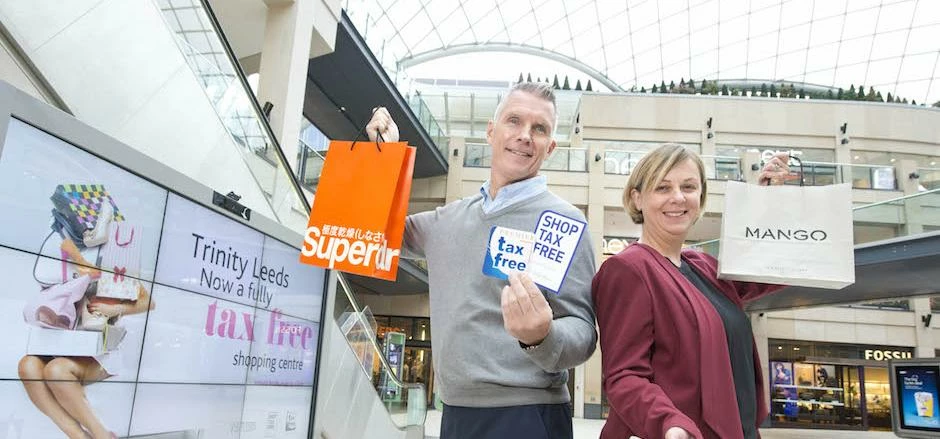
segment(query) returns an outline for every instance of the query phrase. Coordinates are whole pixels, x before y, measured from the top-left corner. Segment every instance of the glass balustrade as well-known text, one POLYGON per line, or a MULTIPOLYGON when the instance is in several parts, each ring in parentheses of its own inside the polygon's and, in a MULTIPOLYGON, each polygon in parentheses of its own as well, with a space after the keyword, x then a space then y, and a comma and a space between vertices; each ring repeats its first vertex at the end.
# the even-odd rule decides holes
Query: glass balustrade
POLYGON ((412 111, 418 119, 421 125, 431 138, 435 146, 441 153, 445 157, 447 157, 448 140, 444 131, 423 99, 420 94, 415 94, 406 99, 412 111))
MULTIPOLYGON (((853 188, 858 189, 889 190, 897 190, 897 181, 895 175, 896 169, 891 166, 850 164, 804 161, 802 171, 802 185, 807 186, 818 186, 842 183, 851 183, 853 188)), ((785 183, 792 185, 799 185, 801 180, 797 179, 785 183)), ((796 172, 800 169, 794 165, 791 169, 796 172)))

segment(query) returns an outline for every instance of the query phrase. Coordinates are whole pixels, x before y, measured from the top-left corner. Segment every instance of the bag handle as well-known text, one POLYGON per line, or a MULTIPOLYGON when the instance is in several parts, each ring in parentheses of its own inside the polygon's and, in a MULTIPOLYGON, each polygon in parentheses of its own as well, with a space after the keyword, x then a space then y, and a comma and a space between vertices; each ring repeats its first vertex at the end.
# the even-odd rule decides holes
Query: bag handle
POLYGON ((38 265, 39 260, 43 257, 41 254, 43 248, 50 238, 56 231, 54 228, 45 238, 40 246, 40 250, 36 256, 34 263, 33 270, 32 269, 34 279, 41 285, 46 285, 46 282, 40 281, 36 274, 36 269, 38 265))
MULTIPOLYGON (((800 170, 799 186, 802 187, 804 186, 803 178, 804 174, 804 169, 802 161, 799 157, 792 155, 788 155, 789 162, 790 161, 796 160, 799 166, 800 170)), ((770 186, 771 183, 769 178, 766 185, 770 186)))
POLYGON ((119 241, 120 229, 120 224, 116 224, 115 231, 114 240, 115 244, 121 247, 125 247, 133 242, 135 229, 132 226, 129 239, 123 243, 119 241))
MULTIPOLYGON (((358 131, 357 137, 353 141, 350 147, 350 151, 353 150, 357 142, 361 139, 363 134, 367 134, 366 129, 368 125, 368 120, 361 130, 358 131)), ((379 144, 379 140, 385 142, 383 136, 377 131, 375 146, 380 153, 382 152, 381 148, 379 144)), ((372 113, 373 117, 379 107, 373 109, 372 113)), ((371 121, 371 115, 369 119, 371 121)))

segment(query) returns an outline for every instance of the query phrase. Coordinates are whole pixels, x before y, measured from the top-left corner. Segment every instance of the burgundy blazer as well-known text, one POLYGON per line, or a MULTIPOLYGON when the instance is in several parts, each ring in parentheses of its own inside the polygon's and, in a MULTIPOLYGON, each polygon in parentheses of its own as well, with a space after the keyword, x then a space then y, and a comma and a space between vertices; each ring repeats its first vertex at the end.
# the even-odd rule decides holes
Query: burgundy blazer
MULTIPOLYGON (((685 429, 697 438, 743 438, 743 431, 737 407, 726 336, 721 318, 707 298, 692 285, 669 260, 651 247, 637 243, 605 261, 593 281, 592 292, 599 328, 604 387, 611 409, 600 439, 627 439, 631 434, 647 439, 663 438, 668 429, 675 426, 685 429)), ((721 280, 717 279, 717 259, 703 252, 684 250, 681 258, 738 305, 778 290, 783 286, 721 280)), ((753 350, 757 396, 758 425, 768 412, 759 356, 755 345, 753 350)))

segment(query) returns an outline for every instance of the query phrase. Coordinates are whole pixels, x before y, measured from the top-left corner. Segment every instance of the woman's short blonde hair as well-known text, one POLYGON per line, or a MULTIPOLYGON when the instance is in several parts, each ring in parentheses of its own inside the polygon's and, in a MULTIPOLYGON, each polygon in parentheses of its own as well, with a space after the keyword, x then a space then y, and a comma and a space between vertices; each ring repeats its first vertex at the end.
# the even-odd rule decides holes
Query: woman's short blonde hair
POLYGON ((687 160, 691 160, 698 168, 701 185, 700 205, 703 213, 707 195, 707 182, 703 162, 698 154, 678 144, 667 143, 645 154, 633 169, 622 195, 622 202, 627 212, 635 224, 642 224, 644 221, 642 213, 633 201, 631 194, 634 189, 642 193, 644 189, 653 187, 664 179, 666 175, 677 165, 687 160))

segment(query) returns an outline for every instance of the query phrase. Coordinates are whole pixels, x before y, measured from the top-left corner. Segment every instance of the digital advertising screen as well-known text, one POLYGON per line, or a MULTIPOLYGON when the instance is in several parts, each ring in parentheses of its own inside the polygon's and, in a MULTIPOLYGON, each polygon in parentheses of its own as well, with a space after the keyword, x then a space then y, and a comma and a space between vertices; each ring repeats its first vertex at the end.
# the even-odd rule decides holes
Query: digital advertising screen
POLYGON ((940 432, 940 413, 937 409, 936 403, 940 398, 940 390, 938 390, 938 375, 940 375, 940 366, 932 365, 906 365, 894 367, 894 373, 898 402, 898 415, 901 428, 940 432))
POLYGON ((0 153, 0 206, 6 214, 0 231, 0 271, 4 282, 0 294, 0 398, 0 438, 108 437, 307 438, 319 348, 325 270, 298 263, 299 249, 149 181, 23 121, 10 117, 0 153))

